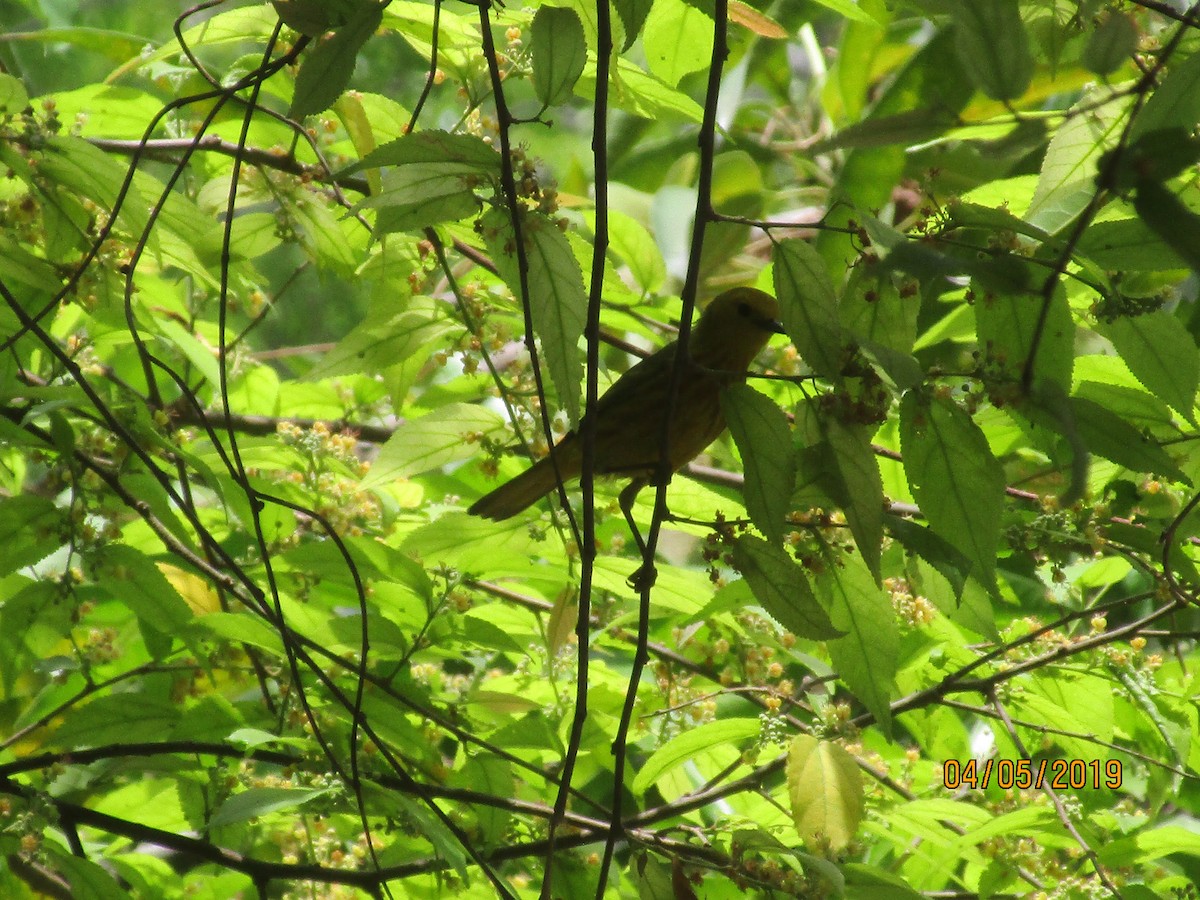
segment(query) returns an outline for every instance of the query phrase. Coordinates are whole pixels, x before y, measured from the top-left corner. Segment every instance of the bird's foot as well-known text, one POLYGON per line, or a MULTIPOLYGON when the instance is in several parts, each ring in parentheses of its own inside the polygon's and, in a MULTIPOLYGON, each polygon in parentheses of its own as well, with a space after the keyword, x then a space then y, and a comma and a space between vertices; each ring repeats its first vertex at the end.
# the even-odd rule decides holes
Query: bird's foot
POLYGON ((627 578, 626 583, 631 589, 639 593, 646 591, 655 584, 657 577, 657 570, 652 564, 643 564, 627 578))

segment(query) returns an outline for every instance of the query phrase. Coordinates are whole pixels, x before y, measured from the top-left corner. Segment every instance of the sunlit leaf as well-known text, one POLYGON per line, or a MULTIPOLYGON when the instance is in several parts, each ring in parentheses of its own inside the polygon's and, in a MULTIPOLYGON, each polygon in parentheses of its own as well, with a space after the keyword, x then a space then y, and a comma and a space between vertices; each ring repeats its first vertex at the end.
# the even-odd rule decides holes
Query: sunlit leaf
POLYGON ((787 758, 787 781, 793 819, 799 836, 812 848, 826 844, 836 849, 844 847, 853 839, 864 812, 864 792, 862 776, 854 759, 839 745, 807 735, 799 735, 792 741, 787 758))

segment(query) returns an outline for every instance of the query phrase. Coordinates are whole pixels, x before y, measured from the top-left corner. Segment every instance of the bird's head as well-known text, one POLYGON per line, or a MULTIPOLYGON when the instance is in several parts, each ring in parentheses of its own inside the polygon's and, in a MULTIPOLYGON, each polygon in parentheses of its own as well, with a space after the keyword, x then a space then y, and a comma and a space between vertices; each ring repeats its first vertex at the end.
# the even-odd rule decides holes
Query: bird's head
POLYGON ((773 297, 757 289, 746 287, 739 287, 725 291, 712 300, 705 309, 691 337, 690 355, 695 361, 708 368, 737 372, 744 371, 774 333, 783 333, 783 328, 779 321, 779 305, 773 297))

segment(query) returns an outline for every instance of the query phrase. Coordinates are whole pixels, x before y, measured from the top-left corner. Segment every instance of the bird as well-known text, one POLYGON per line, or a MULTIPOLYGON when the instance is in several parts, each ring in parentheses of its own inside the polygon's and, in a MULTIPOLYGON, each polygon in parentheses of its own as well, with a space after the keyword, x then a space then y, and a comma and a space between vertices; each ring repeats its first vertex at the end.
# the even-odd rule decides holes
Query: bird
MULTIPOLYGON (((583 462, 583 431, 589 417, 595 417, 594 474, 631 478, 630 485, 621 493, 621 505, 628 519, 633 498, 643 486, 653 482, 660 465, 663 416, 679 343, 672 342, 627 370, 585 416, 579 431, 567 432, 546 457, 473 503, 468 513, 498 522, 518 514, 556 488, 560 477, 565 482, 581 475, 583 462)), ((667 457, 671 472, 677 471, 711 444, 726 429, 719 396, 724 387, 744 380, 750 364, 774 333, 783 333, 777 300, 763 291, 748 287, 737 287, 721 293, 708 304, 690 335, 687 361, 682 370, 668 434, 667 457)))

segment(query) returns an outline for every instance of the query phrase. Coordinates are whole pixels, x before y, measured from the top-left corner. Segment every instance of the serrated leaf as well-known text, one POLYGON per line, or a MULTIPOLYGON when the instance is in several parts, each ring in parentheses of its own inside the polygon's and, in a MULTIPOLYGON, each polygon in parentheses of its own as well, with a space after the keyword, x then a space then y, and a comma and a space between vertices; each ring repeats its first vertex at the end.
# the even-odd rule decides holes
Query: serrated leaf
POLYGON ((319 40, 304 57, 297 75, 289 116, 299 119, 321 112, 329 107, 346 89, 353 73, 359 50, 372 37, 382 21, 381 8, 375 4, 365 4, 355 11, 350 20, 327 39, 319 40))
POLYGON ((820 606, 802 570, 785 551, 751 535, 742 535, 736 541, 733 551, 734 565, 744 576, 759 603, 780 625, 798 636, 814 639, 827 639, 841 636, 843 632, 834 626, 825 610, 820 606))
POLYGON ((971 0, 971 2, 957 3, 952 7, 955 24, 955 44, 959 60, 977 86, 988 96, 996 100, 1011 100, 1021 96, 1029 86, 1033 74, 1034 62, 1017 0, 971 0))
POLYGON ((583 71, 587 56, 583 27, 575 10, 559 7, 541 6, 535 15, 531 27, 531 49, 533 69, 533 83, 536 94, 544 106, 558 105, 570 99, 575 85, 583 71))
POLYGON ((900 635, 891 601, 877 585, 859 556, 843 558, 815 579, 814 589, 835 626, 845 632, 844 636, 827 644, 832 664, 840 679, 862 702, 873 715, 887 737, 891 738, 891 718, 890 707, 899 657, 900 635))
POLYGON ((447 166, 447 173, 468 175, 499 173, 500 155, 488 144, 475 135, 450 133, 442 130, 431 130, 404 135, 379 146, 356 163, 339 172, 339 177, 352 174, 365 169, 386 166, 399 166, 439 163, 447 166))
POLYGON ((101 581, 116 599, 131 609, 138 618, 158 631, 171 636, 195 617, 192 610, 150 558, 130 546, 119 544, 108 544, 96 558, 101 581))
POLYGON ((395 312, 393 307, 380 305, 369 312, 367 318, 353 329, 305 376, 308 381, 317 380, 336 375, 354 373, 375 374, 399 363, 421 351, 446 333, 450 327, 447 322, 433 318, 433 309, 416 308, 395 312))
POLYGON ((839 745, 802 734, 794 739, 789 749, 786 768, 788 789, 793 819, 798 834, 810 847, 828 845, 835 850, 843 848, 852 840, 863 815, 865 800, 861 773, 853 757, 839 745))
POLYGON ((1132 373, 1147 390, 1163 399, 1190 422, 1196 423, 1193 407, 1200 378, 1200 351, 1191 335, 1174 316, 1161 310, 1140 316, 1120 318, 1096 329, 1110 340, 1132 373))
MULTIPOLYGON (((610 102, 615 108, 642 118, 655 120, 670 116, 681 116, 693 122, 700 122, 703 117, 703 108, 684 92, 667 84, 658 77, 623 57, 617 57, 611 83, 610 102)), ((595 96, 596 72, 594 63, 589 63, 579 83, 578 93, 586 99, 595 96)))
POLYGON ((0 575, 7 575, 15 570, 38 562, 62 545, 63 541, 60 535, 60 527, 65 520, 66 512, 59 510, 50 500, 30 494, 20 494, 16 496, 2 498, 3 512, 0 516, 0 575))
POLYGON ((334 788, 326 788, 302 790, 279 787, 264 786, 251 788, 229 797, 216 811, 209 823, 213 826, 226 825, 301 806, 315 798, 329 794, 334 788))
POLYGON ((1043 159, 1037 186, 1023 219, 1052 234, 1076 217, 1089 203, 1096 190, 1095 179, 1099 159, 1119 138, 1119 127, 1129 104, 1122 98, 1100 103, 1096 97, 1086 93, 1071 110, 1050 141, 1043 159))
POLYGON ((653 0, 613 0, 613 4, 624 27, 625 37, 620 52, 627 50, 637 39, 653 4, 653 0))
MULTIPOLYGON (((535 212, 522 212, 521 225, 526 248, 528 299, 535 332, 540 341, 541 357, 553 383, 559 402, 567 413, 572 428, 577 427, 580 415, 580 387, 583 371, 578 345, 586 321, 587 299, 581 271, 566 237, 548 217, 535 212)), ((499 272, 514 295, 521 298, 521 287, 513 226, 508 214, 498 209, 492 209, 482 217, 481 226, 490 252, 499 272)))
POLYGON ((1075 396, 1069 398, 1074 425, 1088 450, 1136 472, 1153 473, 1186 483, 1190 481, 1162 447, 1148 438, 1134 426, 1110 410, 1086 398, 1075 396))
POLYGON ((744 498, 751 521, 774 544, 781 545, 785 529, 785 517, 790 507, 790 499, 795 479, 795 459, 787 420, 782 411, 772 400, 745 384, 734 384, 721 392, 721 408, 730 432, 741 454, 745 473, 744 498))
POLYGON ((774 285, 784 327, 806 363, 822 376, 832 377, 840 371, 842 340, 834 288, 825 263, 812 246, 801 240, 787 240, 776 245, 773 272, 774 285))
POLYGON ((681 732, 655 751, 640 768, 631 785, 631 790, 638 795, 644 794, 658 779, 676 767, 685 763, 700 753, 714 746, 729 743, 741 743, 757 737, 761 730, 761 722, 756 718, 726 718, 700 725, 681 732))
POLYGON ((829 446, 831 456, 841 481, 844 496, 837 499, 843 508, 852 534, 866 564, 877 583, 881 577, 880 565, 883 532, 884 496, 879 467, 870 443, 870 435, 866 430, 851 428, 835 420, 823 422, 823 435, 829 446))
POLYGON ((478 437, 499 435, 505 428, 504 416, 479 404, 449 403, 420 417, 409 421, 400 426, 381 448, 362 484, 367 487, 414 475, 454 462, 479 455, 478 437))
POLYGON ((913 494, 933 531, 971 559, 976 576, 990 590, 996 590, 995 571, 1005 484, 1003 470, 993 455, 982 432, 966 413, 951 401, 937 398, 924 404, 915 392, 909 392, 901 402, 901 444, 905 471, 913 494))
POLYGON ((1034 382, 1049 381, 1065 391, 1071 384, 1074 356, 1075 329, 1065 291, 1061 287, 1053 292, 1044 322, 1040 319, 1044 298, 1038 295, 1020 293, 999 295, 977 290, 974 308, 978 340, 988 357, 996 361, 1014 378, 1021 377, 1040 322, 1042 326, 1034 368, 1034 382))
POLYGON ((893 282, 891 274, 877 267, 865 266, 855 267, 838 308, 840 322, 848 333, 900 354, 909 354, 915 341, 921 302, 919 291, 900 292, 893 282))
POLYGON ((55 740, 61 746, 70 747, 85 743, 93 746, 109 743, 162 740, 170 734, 183 715, 183 708, 165 697, 158 697, 136 692, 124 692, 98 697, 83 705, 72 708, 63 716, 61 726, 56 730, 55 740))
POLYGON ((476 191, 478 185, 499 174, 500 156, 477 136, 434 130, 405 135, 378 147, 357 163, 344 170, 342 175, 383 167, 391 167, 383 173, 380 191, 355 205, 352 212, 365 208, 378 208, 376 231, 384 233, 422 228, 441 221, 453 221, 476 214, 480 204, 476 191))

